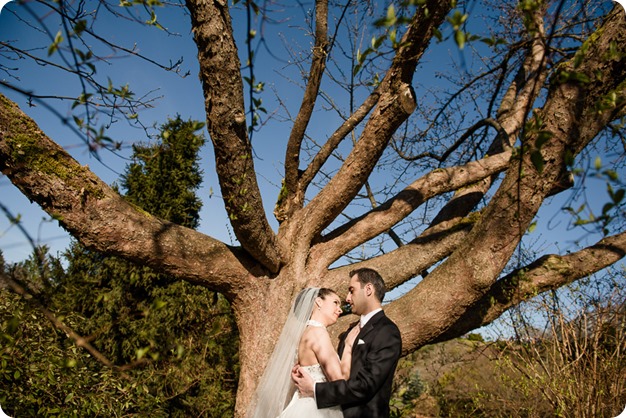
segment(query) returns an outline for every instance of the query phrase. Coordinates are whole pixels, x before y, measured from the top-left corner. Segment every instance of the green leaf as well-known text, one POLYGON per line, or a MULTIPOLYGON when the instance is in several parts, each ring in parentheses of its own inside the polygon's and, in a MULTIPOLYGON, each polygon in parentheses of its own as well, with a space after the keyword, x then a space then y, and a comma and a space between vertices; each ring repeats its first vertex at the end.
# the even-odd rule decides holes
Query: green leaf
POLYGON ((618 181, 619 179, 618 173, 613 170, 607 170, 603 173, 611 180, 614 181, 618 181))
POLYGON ((148 352, 151 349, 148 347, 144 347, 146 348, 141 348, 136 350, 136 358, 139 360, 143 358, 148 352))
POLYGON ((540 173, 543 171, 544 166, 545 162, 540 152, 538 151, 533 151, 530 156, 532 162, 536 170, 540 173))
POLYGON ((440 43, 443 39, 443 36, 441 32, 438 28, 434 28, 433 31, 433 35, 440 43))
POLYGON ((396 21, 395 9, 392 3, 388 8, 387 11, 387 18, 388 26, 392 26, 396 21))
POLYGON ((79 105, 86 103, 93 95, 94 94, 84 93, 83 93, 76 99, 72 105, 72 109, 78 106, 79 105))
POLYGON ((79 37, 81 36, 83 31, 86 29, 87 25, 87 21, 85 20, 79 20, 74 26, 74 33, 79 37))
POLYGON ((374 21, 374 26, 377 27, 384 27, 388 28, 393 26, 397 24, 397 19, 395 13, 395 9, 393 5, 390 5, 387 10, 387 13, 385 18, 377 19, 379 20, 374 21))
POLYGON ((454 30, 456 31, 460 29, 461 27, 465 22, 469 16, 467 14, 463 14, 460 10, 455 10, 454 14, 450 17, 447 19, 451 24, 454 30))
POLYGON ((391 31, 390 32, 389 37, 393 45, 396 45, 397 35, 397 33, 395 29, 391 31))
POLYGON ((455 33, 455 41, 461 51, 464 47, 466 40, 466 34, 465 32, 461 30, 457 30, 455 33))
POLYGON ((506 45, 507 43, 506 39, 500 38, 496 38, 493 36, 490 38, 479 38, 480 41, 491 47, 503 44, 506 45))
POLYGON ((543 130, 538 133, 537 138, 535 141, 535 146, 539 149, 550 139, 552 138, 553 134, 549 131, 548 131, 543 130))
POLYGON ((380 37, 373 37, 372 40, 372 49, 376 50, 384 41, 386 37, 382 36, 380 37))
POLYGON ((156 14, 152 9, 151 14, 151 19, 145 22, 146 24, 151 25, 155 25, 157 21, 157 16, 156 14))
POLYGON ((48 51, 48 56, 50 56, 55 52, 58 50, 59 44, 63 42, 63 37, 61 31, 59 31, 56 35, 54 40, 52 44, 49 46, 48 51))

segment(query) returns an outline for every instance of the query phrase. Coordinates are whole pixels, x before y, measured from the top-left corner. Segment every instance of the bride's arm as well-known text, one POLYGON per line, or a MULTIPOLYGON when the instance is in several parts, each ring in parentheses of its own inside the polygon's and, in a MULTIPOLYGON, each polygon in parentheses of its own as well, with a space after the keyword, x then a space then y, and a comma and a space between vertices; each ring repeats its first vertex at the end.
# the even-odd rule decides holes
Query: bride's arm
POLYGON ((330 337, 328 333, 325 329, 317 329, 317 331, 311 347, 317 359, 329 381, 348 378, 342 373, 343 368, 339 360, 339 357, 333 345, 330 337))
POLYGON ((352 350, 354 342, 360 330, 358 327, 353 327, 350 331, 346 337, 344 341, 344 346, 341 358, 340 363, 342 374, 344 379, 349 379, 350 375, 352 354, 352 350))
POLYGON ((340 362, 341 366, 341 373, 344 379, 348 380, 350 377, 350 367, 352 364, 352 346, 354 345, 354 341, 359 333, 359 328, 355 327, 350 330, 350 331, 346 337, 343 347, 343 351, 340 362))
POLYGON ((342 374, 342 378, 347 380, 350 376, 351 363, 352 353, 352 345, 345 345, 343 353, 340 360, 340 365, 342 374))
POLYGON ((343 352, 341 360, 335 350, 330 337, 327 331, 321 329, 312 348, 325 374, 330 381, 342 379, 348 379, 350 375, 351 360, 352 354, 352 347, 359 330, 354 327, 345 339, 343 352))

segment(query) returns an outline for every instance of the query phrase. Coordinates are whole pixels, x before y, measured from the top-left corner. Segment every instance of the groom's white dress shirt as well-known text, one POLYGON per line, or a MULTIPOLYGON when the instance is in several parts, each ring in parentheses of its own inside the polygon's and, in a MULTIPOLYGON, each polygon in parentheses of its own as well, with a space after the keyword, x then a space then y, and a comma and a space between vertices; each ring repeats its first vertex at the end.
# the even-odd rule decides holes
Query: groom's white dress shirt
POLYGON ((362 330, 363 328, 370 319, 377 313, 382 310, 382 308, 378 308, 369 313, 365 315, 361 315, 360 320, 360 326, 362 330))

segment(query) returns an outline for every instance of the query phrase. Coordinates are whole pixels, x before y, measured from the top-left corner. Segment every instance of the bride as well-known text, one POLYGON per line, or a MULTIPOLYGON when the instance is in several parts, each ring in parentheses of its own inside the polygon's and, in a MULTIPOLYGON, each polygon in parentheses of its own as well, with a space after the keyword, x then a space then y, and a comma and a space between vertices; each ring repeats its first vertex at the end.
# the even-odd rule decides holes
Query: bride
POLYGON ((247 414, 247 418, 343 418, 340 406, 318 410, 314 399, 310 397, 300 398, 291 379, 291 369, 297 363, 302 367, 318 382, 330 380, 345 379, 349 378, 352 346, 357 333, 351 333, 346 339, 346 345, 341 360, 334 348, 326 327, 335 324, 341 312, 341 300, 335 292, 326 288, 306 288, 297 295, 278 342, 260 382, 247 414))

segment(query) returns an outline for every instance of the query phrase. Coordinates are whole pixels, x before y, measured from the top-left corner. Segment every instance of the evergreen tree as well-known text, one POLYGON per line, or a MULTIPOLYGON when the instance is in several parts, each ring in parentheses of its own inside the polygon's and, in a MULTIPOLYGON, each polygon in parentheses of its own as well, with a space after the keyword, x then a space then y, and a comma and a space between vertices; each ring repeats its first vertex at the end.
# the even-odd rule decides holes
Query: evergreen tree
POLYGON ((154 215, 180 225, 195 229, 199 223, 199 214, 202 204, 195 192, 200 186, 202 179, 202 173, 198 165, 198 154, 205 141, 203 136, 194 134, 205 125, 201 122, 183 121, 179 116, 161 127, 161 143, 154 145, 133 145, 133 163, 128 166, 126 172, 122 177, 122 185, 126 192, 127 200, 154 215))

